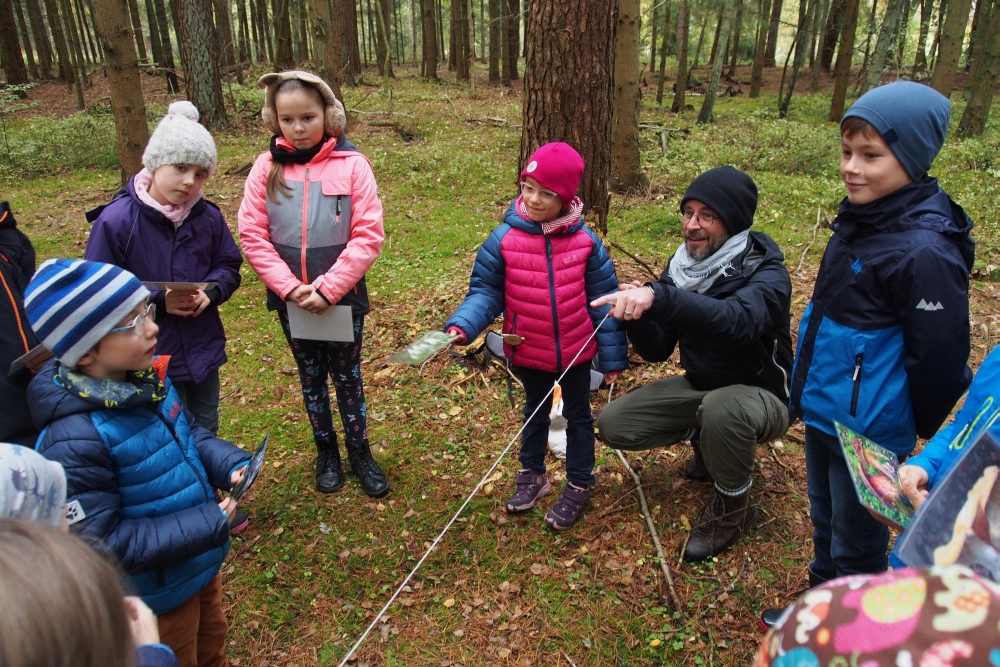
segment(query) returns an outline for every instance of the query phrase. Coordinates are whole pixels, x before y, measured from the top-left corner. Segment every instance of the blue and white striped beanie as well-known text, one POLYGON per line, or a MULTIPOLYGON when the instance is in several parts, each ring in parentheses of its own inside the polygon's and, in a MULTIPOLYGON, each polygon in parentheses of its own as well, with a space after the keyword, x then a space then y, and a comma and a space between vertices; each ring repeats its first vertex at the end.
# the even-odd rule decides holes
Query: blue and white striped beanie
POLYGON ((72 367, 138 305, 148 299, 149 291, 132 273, 111 264, 72 259, 51 259, 41 265, 31 280, 25 292, 25 311, 32 328, 43 345, 65 365, 72 367))

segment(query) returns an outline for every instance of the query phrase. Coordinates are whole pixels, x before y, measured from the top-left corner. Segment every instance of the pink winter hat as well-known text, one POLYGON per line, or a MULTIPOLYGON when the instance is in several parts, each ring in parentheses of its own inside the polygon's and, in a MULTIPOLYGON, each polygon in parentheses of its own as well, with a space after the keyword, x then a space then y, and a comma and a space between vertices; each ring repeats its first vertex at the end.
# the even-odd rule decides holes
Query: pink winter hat
POLYGON ((564 206, 568 206, 577 193, 585 166, 584 160, 572 146, 562 142, 552 142, 539 147, 532 155, 520 175, 522 179, 529 176, 546 188, 550 189, 559 195, 564 206))

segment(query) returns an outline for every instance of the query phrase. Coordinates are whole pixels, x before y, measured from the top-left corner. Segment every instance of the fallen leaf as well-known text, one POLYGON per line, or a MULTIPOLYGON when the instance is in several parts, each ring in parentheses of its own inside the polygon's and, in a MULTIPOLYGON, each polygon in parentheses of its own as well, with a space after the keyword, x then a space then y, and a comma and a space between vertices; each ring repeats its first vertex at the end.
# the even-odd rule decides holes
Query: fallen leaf
POLYGON ((415 602, 414 598, 408 597, 400 597, 398 600, 401 605, 405 607, 412 606, 415 602))
POLYGON ((348 558, 350 554, 350 550, 349 549, 345 549, 340 552, 339 551, 338 557, 340 560, 344 560, 348 558))
POLYGON ((250 630, 252 631, 256 631, 259 627, 260 626, 259 622, 255 620, 251 620, 248 625, 250 630))
POLYGON ((576 562, 576 559, 572 559, 565 561, 562 563, 564 567, 569 568, 573 566, 576 562))
POLYGON ((687 516, 682 514, 679 519, 684 530, 689 531, 691 530, 691 526, 690 521, 687 516))
POLYGON ((445 607, 449 608, 455 605, 456 603, 455 599, 453 598, 448 598, 442 603, 445 607))
POLYGON ((409 518, 415 515, 416 513, 414 509, 410 508, 403 516, 404 519, 409 518))
POLYGON ((283 527, 278 527, 277 529, 273 531, 272 536, 276 537, 281 535, 284 531, 283 527))
POLYGON ((460 414, 461 412, 461 407, 459 406, 453 406, 449 411, 448 415, 452 416, 456 416, 460 414))
POLYGON ((529 568, 530 572, 534 575, 539 576, 545 573, 549 569, 545 565, 538 563, 533 563, 529 568))
POLYGON ((504 647, 498 649, 497 653, 500 658, 504 658, 508 657, 511 653, 511 649, 504 647))
POLYGON ((324 522, 320 522, 319 529, 322 534, 327 535, 331 533, 332 529, 324 522))
POLYGON ((652 647, 656 647, 660 646, 661 642, 659 639, 654 639, 650 641, 650 646, 652 647))
POLYGON ((459 628, 460 629, 456 629, 453 633, 456 637, 463 637, 465 633, 463 629, 459 628))
POLYGON ((441 412, 443 413, 439 413, 438 418, 442 420, 447 420, 449 415, 447 413, 441 412))

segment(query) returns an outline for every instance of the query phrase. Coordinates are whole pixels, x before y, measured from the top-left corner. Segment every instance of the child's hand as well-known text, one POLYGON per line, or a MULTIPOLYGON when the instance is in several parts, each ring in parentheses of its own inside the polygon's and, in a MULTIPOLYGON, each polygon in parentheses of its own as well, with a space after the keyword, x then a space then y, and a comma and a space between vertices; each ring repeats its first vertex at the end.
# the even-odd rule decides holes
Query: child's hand
POLYGON ((604 373, 604 380, 605 384, 610 385, 616 382, 621 374, 620 370, 615 372, 604 373))
POLYGON ((912 465, 902 465, 899 470, 899 479, 903 490, 905 494, 910 501, 915 510, 919 510, 923 503, 929 495, 927 488, 929 477, 927 471, 920 466, 912 465))
POLYGON ((329 308, 329 304, 315 288, 309 296, 298 303, 299 307, 309 312, 317 315, 321 315, 329 308))
POLYGON ((211 304, 210 300, 206 293, 202 290, 198 290, 194 300, 195 306, 194 310, 189 314, 193 317, 197 317, 211 304))
POLYGON ((237 504, 232 498, 226 498, 218 503, 220 509, 225 515, 230 524, 232 523, 237 504))
POLYGON ((464 333, 456 327, 453 326, 448 329, 446 333, 452 338, 454 343, 460 345, 464 345, 466 342, 466 337, 464 333))
POLYGON ((173 315, 184 317, 193 316, 198 308, 198 296, 200 291, 194 290, 167 290, 165 294, 165 304, 166 312, 173 315))
POLYGON ((244 465, 244 466, 237 470, 233 472, 230 479, 232 486, 237 485, 243 478, 248 468, 248 465, 244 465))
POLYGON ((312 285, 302 284, 295 288, 287 295, 286 300, 298 304, 303 300, 311 295, 316 290, 312 285))
POLYGON ((157 618, 139 596, 126 596, 123 600, 128 616, 130 633, 135 646, 160 643, 157 618))

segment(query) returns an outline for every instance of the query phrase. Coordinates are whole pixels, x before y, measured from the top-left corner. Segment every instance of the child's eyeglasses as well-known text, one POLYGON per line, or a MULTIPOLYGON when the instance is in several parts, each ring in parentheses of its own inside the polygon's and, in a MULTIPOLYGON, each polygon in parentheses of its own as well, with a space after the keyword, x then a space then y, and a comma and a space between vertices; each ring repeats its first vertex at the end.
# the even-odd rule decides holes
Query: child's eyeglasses
POLYGON ((684 221, 688 222, 693 218, 697 219, 699 226, 703 229, 708 229, 717 221, 721 219, 721 217, 715 214, 704 211, 697 213, 689 209, 684 209, 682 213, 684 221))
POLYGON ((140 336, 145 333, 146 321, 150 318, 155 319, 155 303, 149 303, 144 313, 136 315, 130 325, 114 328, 109 333, 122 332, 132 330, 135 336, 140 336))
POLYGON ((520 185, 522 195, 526 198, 531 198, 537 193, 542 201, 547 203, 552 201, 558 196, 557 193, 545 190, 535 188, 525 182, 521 182, 520 185))

